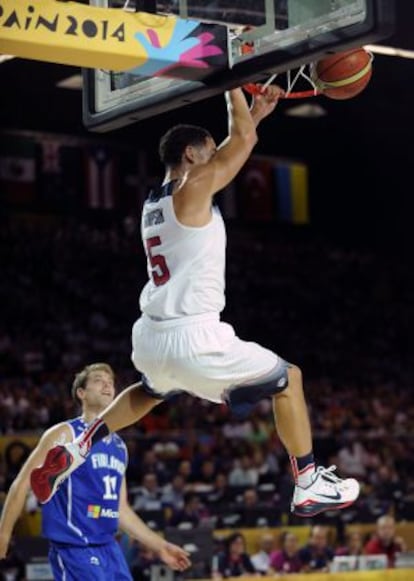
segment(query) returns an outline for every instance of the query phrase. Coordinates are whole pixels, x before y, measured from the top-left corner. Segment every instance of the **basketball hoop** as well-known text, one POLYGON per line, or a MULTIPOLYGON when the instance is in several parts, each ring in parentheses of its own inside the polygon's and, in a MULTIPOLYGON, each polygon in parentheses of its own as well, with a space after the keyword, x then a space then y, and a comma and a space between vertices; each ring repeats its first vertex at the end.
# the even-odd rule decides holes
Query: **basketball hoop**
MULTIPOLYGON (((349 99, 359 94, 367 86, 372 74, 373 54, 361 47, 340 52, 328 56, 321 60, 300 66, 295 74, 290 70, 286 71, 287 80, 284 98, 291 99, 299 99, 323 95, 335 99, 349 99), (300 90, 294 90, 301 83, 311 84, 312 89, 300 90)), ((252 95, 260 95, 276 78, 278 74, 274 74, 262 85, 251 83, 244 85, 244 89, 252 95)))
MULTIPOLYGON (((281 98, 290 99, 299 99, 313 97, 322 94, 323 91, 321 86, 316 82, 316 78, 314 72, 314 63, 301 65, 297 71, 291 70, 286 71, 285 95, 281 98), (295 87, 298 88, 299 83, 310 85, 312 89, 294 90, 295 87)), ((278 76, 278 74, 274 74, 262 85, 258 85, 254 83, 248 83, 244 85, 244 89, 253 96, 261 94, 278 76)))

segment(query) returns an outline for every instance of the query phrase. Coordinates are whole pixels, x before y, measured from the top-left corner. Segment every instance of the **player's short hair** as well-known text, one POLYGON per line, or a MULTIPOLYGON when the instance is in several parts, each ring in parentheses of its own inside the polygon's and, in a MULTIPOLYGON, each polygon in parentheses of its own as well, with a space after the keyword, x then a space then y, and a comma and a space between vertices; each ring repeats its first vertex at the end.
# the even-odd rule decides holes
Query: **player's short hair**
POLYGON ((199 146, 204 144, 208 138, 211 138, 211 134, 205 129, 201 127, 192 125, 179 124, 169 129, 162 137, 160 141, 159 150, 160 159, 165 166, 170 167, 174 167, 181 164, 182 156, 187 146, 199 146))
POLYGON ((78 403, 82 403, 77 394, 77 390, 80 388, 85 388, 86 384, 91 373, 97 371, 103 371, 111 375, 114 380, 115 378, 115 374, 112 368, 109 364, 103 363, 94 363, 84 367, 80 372, 76 374, 73 382, 71 391, 73 399, 78 403))

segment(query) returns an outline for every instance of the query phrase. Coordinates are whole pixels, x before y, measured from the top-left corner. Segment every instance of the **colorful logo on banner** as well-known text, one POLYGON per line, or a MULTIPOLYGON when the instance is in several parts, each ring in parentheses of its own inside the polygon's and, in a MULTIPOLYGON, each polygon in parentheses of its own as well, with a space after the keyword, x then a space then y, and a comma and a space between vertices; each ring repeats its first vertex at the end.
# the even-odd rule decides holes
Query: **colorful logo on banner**
POLYGON ((147 29, 146 33, 138 32, 134 35, 136 40, 141 44, 148 56, 148 61, 143 65, 127 71, 130 75, 145 76, 155 76, 162 75, 177 66, 205 69, 209 68, 209 63, 204 59, 214 56, 223 55, 223 50, 211 41, 215 40, 213 33, 204 31, 198 22, 187 20, 177 20, 172 34, 169 39, 164 39, 155 29, 147 29), (198 27, 201 33, 190 36, 198 27), (172 63, 166 67, 165 62, 172 63))

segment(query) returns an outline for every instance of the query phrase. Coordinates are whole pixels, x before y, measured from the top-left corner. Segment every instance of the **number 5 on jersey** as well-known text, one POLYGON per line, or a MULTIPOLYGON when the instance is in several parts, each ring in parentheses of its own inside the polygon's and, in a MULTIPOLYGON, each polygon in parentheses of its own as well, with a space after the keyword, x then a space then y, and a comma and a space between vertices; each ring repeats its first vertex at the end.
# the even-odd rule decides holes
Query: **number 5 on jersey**
POLYGON ((150 262, 152 268, 151 273, 153 281, 156 286, 160 286, 166 283, 170 278, 170 274, 165 258, 162 254, 158 254, 154 253, 153 249, 161 244, 161 240, 159 236, 155 236, 145 240, 148 258, 150 262))

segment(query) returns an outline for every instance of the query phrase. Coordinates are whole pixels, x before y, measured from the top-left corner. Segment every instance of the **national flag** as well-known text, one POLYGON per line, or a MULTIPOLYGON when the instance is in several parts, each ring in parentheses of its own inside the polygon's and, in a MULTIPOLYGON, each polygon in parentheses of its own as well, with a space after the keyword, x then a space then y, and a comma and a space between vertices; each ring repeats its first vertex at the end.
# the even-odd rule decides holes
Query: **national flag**
POLYGON ((61 170, 60 161, 60 150, 61 144, 59 140, 55 139, 49 139, 41 141, 42 155, 42 166, 41 171, 45 174, 59 174, 61 170))
POLYGON ((105 146, 99 146, 86 149, 86 203, 89 208, 96 209, 113 209, 117 201, 119 187, 119 183, 117 169, 117 154, 105 146))
POLYGON ((3 136, 0 145, 0 195, 4 202, 14 205, 26 204, 32 202, 35 196, 36 190, 36 176, 37 172, 36 155, 36 143, 30 139, 11 136, 3 136))
POLYGON ((49 210, 59 210, 66 211, 81 206, 84 188, 84 167, 83 148, 75 142, 68 145, 56 141, 54 146, 50 145, 45 148, 42 142, 42 160, 40 178, 39 182, 40 188, 40 200, 44 207, 49 210), (45 155, 49 155, 47 161, 45 155))
POLYGON ((32 183, 35 179, 36 172, 35 169, 35 158, 28 158, 12 155, 3 155, 0 160, 0 178, 3 182, 24 183, 32 183))
POLYGON ((307 224, 309 221, 309 203, 308 180, 308 169, 305 163, 291 161, 279 162, 274 166, 275 183, 276 185, 277 213, 279 221, 297 224, 307 224))
POLYGON ((273 164, 271 159, 263 157, 253 156, 247 162, 239 175, 237 182, 237 189, 240 202, 240 213, 242 218, 249 221, 271 222, 274 218, 273 193, 274 186, 273 179, 273 164))

